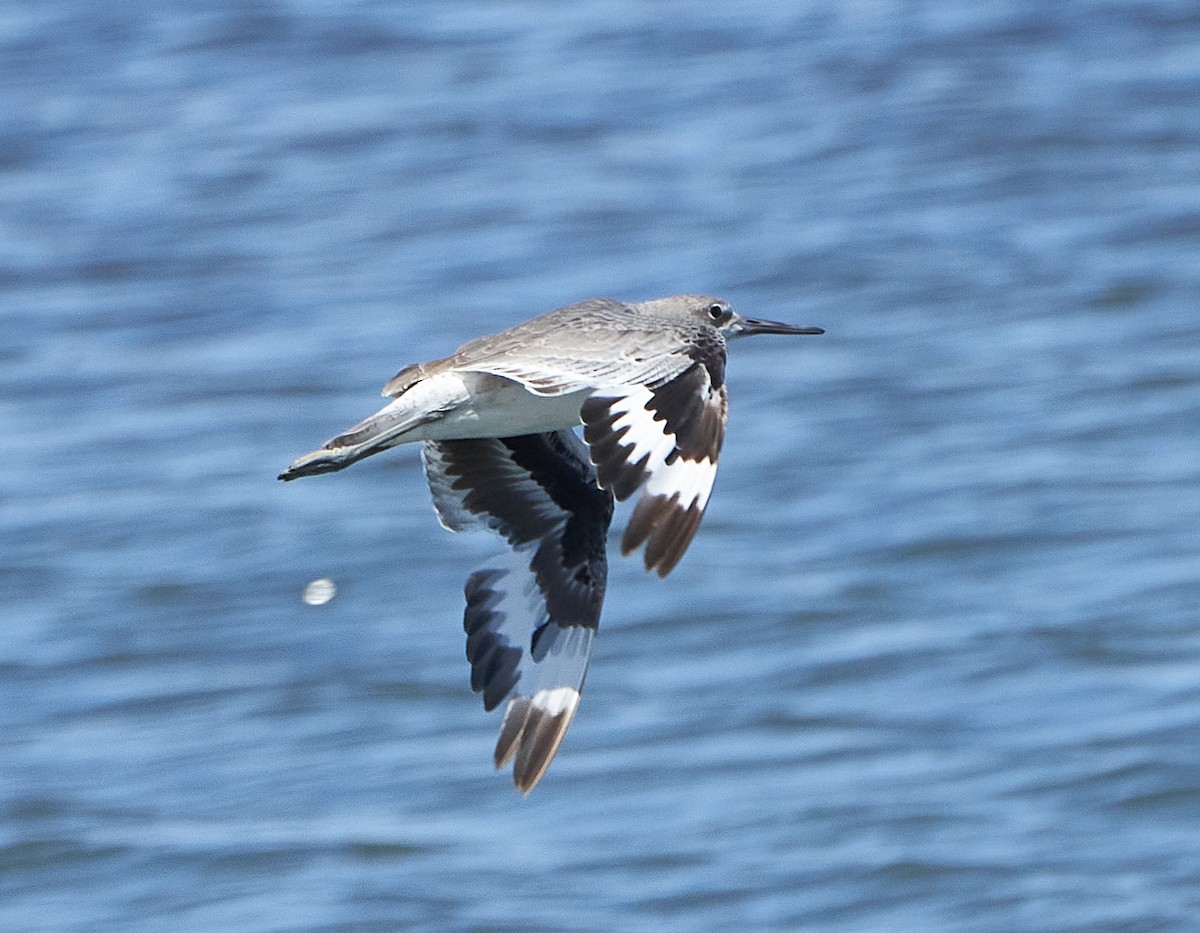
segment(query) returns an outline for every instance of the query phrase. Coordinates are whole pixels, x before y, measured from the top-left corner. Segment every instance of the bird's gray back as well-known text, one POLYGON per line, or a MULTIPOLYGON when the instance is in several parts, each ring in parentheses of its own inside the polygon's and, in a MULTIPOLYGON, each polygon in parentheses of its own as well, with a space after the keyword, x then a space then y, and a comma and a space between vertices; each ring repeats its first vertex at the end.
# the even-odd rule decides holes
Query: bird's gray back
POLYGON ((724 354, 724 340, 720 333, 687 310, 697 302, 710 301, 702 296, 677 296, 632 305, 601 297, 552 311, 496 334, 470 340, 449 357, 405 369, 385 389, 385 394, 398 394, 418 379, 447 370, 481 371, 514 378, 550 395, 599 384, 655 383, 674 376, 695 362, 697 345, 724 354))
POLYGON ((556 356, 574 352, 583 360, 613 356, 649 356, 679 352, 699 328, 691 321, 645 312, 645 304, 625 304, 611 299, 597 298, 555 310, 496 334, 475 339, 463 345, 452 357, 459 363, 469 363, 499 355, 547 354, 556 356))

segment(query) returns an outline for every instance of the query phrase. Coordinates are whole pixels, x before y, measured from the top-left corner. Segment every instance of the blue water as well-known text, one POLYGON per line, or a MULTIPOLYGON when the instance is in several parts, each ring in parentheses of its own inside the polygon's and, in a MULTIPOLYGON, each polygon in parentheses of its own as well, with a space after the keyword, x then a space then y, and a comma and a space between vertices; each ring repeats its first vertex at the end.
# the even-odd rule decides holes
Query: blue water
POLYGON ((0 929, 15 931, 1152 931, 1200 929, 1200 19, 1193 3, 902 3, 510 2, 105 4, 66 0, 0 8, 0 929), (489 543, 449 536, 434 521, 414 448, 287 486, 274 477, 291 459, 374 409, 378 387, 404 364, 444 354, 465 340, 592 294, 638 299, 685 291, 719 293, 748 314, 825 326, 823 338, 760 338, 733 347, 731 426, 710 513, 683 564, 663 582, 618 559, 580 715, 547 779, 524 801, 488 761, 497 723, 469 691, 460 624, 462 580, 489 543), (318 576, 337 582, 333 601, 309 607, 299 595, 318 576))

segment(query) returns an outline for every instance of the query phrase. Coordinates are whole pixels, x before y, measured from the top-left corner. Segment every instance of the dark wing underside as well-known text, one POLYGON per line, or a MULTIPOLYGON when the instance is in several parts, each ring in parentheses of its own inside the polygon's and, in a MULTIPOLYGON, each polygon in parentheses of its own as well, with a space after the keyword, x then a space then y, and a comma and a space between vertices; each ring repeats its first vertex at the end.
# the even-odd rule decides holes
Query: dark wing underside
POLYGON ((512 550, 477 569, 467 580, 464 621, 472 689, 481 694, 488 711, 506 701, 505 714, 494 756, 497 768, 513 759, 515 786, 527 794, 544 774, 565 735, 577 707, 602 606, 607 572, 605 540, 612 513, 612 493, 599 488, 585 449, 571 430, 516 437, 426 442, 423 462, 440 521, 451 531, 484 526, 502 535, 512 550))

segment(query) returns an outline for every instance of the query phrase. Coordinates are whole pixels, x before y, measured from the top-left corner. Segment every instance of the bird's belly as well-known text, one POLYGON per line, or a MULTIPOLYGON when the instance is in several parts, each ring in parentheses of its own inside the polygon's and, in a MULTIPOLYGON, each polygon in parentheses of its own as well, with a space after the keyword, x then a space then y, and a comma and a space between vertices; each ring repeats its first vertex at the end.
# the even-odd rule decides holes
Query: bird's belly
POLYGON ((591 389, 557 396, 539 396, 528 391, 518 383, 504 378, 482 374, 464 374, 463 381, 469 394, 467 401, 437 420, 417 430, 421 440, 446 440, 491 437, 505 437, 547 432, 580 425, 580 407, 591 389))

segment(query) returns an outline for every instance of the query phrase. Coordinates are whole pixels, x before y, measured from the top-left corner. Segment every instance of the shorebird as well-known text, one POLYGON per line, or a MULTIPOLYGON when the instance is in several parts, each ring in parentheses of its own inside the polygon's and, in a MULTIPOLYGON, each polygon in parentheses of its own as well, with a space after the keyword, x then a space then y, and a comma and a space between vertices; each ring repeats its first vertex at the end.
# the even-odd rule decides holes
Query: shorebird
POLYGON ((510 551, 473 572, 467 580, 464 621, 472 687, 489 711, 507 702, 494 757, 497 768, 514 758, 513 782, 526 795, 544 775, 576 712, 603 601, 607 574, 606 537, 616 501, 642 491, 621 540, 622 555, 644 546, 644 566, 664 578, 679 561, 699 526, 713 483, 729 410, 725 372, 727 340, 755 334, 821 334, 822 329, 742 317, 724 299, 683 294, 631 304, 600 298, 562 308, 501 332, 466 343, 449 357, 404 367, 381 391, 390 401, 381 410, 293 462, 278 478, 285 480, 340 470, 366 457, 403 443, 423 441, 423 463, 440 523, 452 532, 480 526, 500 533, 510 551))

